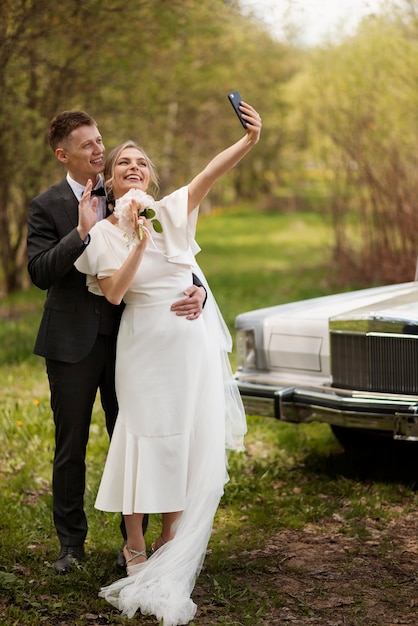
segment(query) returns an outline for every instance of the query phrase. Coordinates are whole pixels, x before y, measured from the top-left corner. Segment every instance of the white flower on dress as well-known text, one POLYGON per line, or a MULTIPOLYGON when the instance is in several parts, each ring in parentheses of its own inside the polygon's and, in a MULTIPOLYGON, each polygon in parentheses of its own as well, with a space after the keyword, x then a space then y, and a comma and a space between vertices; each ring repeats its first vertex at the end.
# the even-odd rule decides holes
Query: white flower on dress
POLYGON ((139 204, 138 217, 143 216, 148 220, 150 220, 155 231, 161 233, 162 229, 161 223, 155 217, 156 213, 155 208, 155 202, 154 198, 143 191, 138 189, 131 189, 125 194, 116 200, 113 214, 118 220, 120 227, 128 234, 133 233, 132 218, 131 201, 134 200, 139 204))

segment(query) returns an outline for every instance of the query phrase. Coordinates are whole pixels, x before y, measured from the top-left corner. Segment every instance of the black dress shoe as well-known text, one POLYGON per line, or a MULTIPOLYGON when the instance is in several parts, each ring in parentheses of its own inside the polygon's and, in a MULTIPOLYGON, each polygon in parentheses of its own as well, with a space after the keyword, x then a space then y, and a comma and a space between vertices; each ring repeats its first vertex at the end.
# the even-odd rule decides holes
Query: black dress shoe
POLYGON ((59 554, 58 559, 55 564, 55 569, 57 573, 62 574, 67 574, 72 568, 74 564, 77 565, 81 560, 84 556, 84 550, 83 546, 62 546, 59 554))

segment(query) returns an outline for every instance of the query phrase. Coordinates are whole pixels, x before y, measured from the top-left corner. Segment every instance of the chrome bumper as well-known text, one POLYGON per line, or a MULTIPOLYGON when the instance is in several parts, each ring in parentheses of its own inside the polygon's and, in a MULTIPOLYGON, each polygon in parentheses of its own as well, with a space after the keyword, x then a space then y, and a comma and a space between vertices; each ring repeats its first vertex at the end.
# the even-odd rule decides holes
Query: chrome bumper
POLYGON ((314 388, 278 387, 241 381, 237 380, 238 386, 247 414, 271 417, 287 422, 302 423, 317 421, 348 428, 390 432, 395 439, 418 441, 418 396, 403 396, 396 394, 366 393, 328 387, 314 388))

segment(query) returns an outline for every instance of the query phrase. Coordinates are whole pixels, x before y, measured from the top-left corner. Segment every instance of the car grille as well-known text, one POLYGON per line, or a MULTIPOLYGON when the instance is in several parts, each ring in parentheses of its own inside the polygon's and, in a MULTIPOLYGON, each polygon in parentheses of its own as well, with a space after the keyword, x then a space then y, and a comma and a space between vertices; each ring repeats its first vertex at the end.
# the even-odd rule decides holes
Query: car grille
POLYGON ((414 394, 418 393, 418 336, 392 335, 375 333, 369 334, 338 332, 331 332, 331 361, 332 383, 335 387, 390 393, 414 394))

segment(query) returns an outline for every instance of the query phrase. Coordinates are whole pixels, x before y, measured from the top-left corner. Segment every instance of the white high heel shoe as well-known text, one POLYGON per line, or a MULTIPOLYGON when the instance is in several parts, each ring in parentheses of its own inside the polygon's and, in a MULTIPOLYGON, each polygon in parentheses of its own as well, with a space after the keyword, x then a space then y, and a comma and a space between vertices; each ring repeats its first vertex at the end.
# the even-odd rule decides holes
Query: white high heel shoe
POLYGON ((151 544, 151 549, 152 553, 154 553, 160 548, 167 543, 162 536, 162 533, 156 540, 156 541, 151 544))
POLYGON ((135 574, 141 567, 145 563, 147 559, 146 549, 139 551, 132 549, 125 545, 124 549, 132 556, 126 559, 126 570, 127 576, 131 576, 135 574), (145 557, 145 560, 137 564, 129 565, 129 563, 139 557, 145 557))

